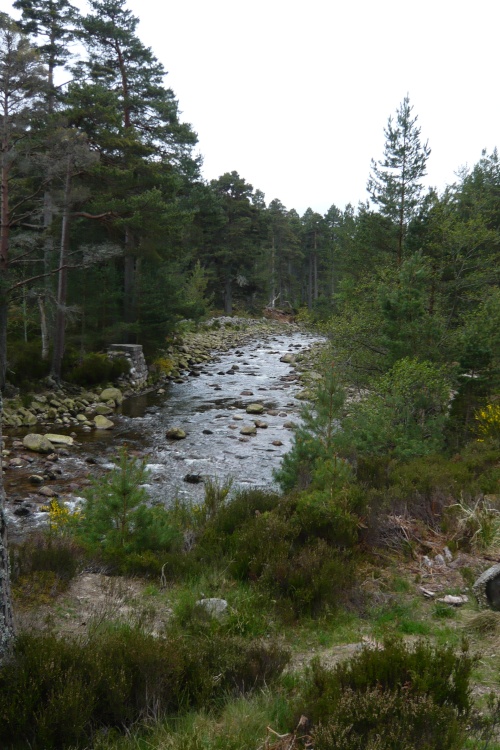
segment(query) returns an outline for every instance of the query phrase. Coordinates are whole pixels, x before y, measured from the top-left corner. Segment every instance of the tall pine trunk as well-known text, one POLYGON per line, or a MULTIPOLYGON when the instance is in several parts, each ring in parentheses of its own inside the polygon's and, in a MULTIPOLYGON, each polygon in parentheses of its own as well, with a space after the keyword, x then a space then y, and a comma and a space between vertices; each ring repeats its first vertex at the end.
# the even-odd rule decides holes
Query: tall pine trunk
POLYGON ((232 315, 232 279, 230 275, 226 277, 224 291, 224 311, 226 315, 232 315))
POLYGON ((67 172, 65 180, 63 213, 62 218, 61 239, 59 263, 57 304, 55 330, 54 331, 54 346, 51 371, 51 375, 58 380, 61 380, 62 362, 64 353, 65 343, 66 310, 67 292, 67 261, 69 249, 70 210, 71 172, 71 157, 68 156, 67 172))

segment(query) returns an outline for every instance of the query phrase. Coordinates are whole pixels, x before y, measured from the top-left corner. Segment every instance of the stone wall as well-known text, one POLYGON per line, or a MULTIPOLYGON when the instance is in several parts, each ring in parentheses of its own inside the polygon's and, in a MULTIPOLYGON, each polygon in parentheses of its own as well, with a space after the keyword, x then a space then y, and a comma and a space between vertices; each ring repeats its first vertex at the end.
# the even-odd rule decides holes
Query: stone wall
POLYGON ((127 359, 130 364, 130 370, 128 374, 121 377, 119 381, 122 385, 134 388, 141 388, 146 384, 148 376, 148 370, 143 353, 142 346, 134 344, 113 344, 108 349, 107 355, 111 359, 120 357, 127 359))

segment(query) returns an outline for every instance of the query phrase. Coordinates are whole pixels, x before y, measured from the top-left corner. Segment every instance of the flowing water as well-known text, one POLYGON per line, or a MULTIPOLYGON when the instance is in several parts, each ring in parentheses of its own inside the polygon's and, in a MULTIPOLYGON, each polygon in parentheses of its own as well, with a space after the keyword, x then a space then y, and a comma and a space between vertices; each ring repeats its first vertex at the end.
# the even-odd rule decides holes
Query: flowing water
MULTIPOLYGON (((168 504, 175 497, 195 500, 203 498, 203 481, 208 478, 222 482, 232 478, 234 486, 274 487, 273 473, 279 466, 284 455, 291 447, 293 432, 290 424, 299 422, 301 403, 296 397, 301 387, 290 364, 281 360, 285 354, 297 355, 311 347, 319 339, 290 327, 279 334, 269 334, 216 357, 213 361, 197 366, 183 382, 169 384, 162 393, 149 393, 126 399, 120 413, 112 417, 116 428, 111 431, 77 432, 75 446, 59 459, 56 466, 58 473, 49 484, 66 499, 79 494, 74 478, 89 477, 112 465, 111 458, 123 444, 146 457, 149 479, 148 489, 152 499, 168 504), (165 436, 171 426, 185 430, 186 439, 172 441, 165 436), (254 425, 256 419, 261 423, 254 436, 241 435, 241 427, 254 425), (246 407, 252 403, 261 403, 265 410, 259 415, 247 414, 246 407)), ((35 464, 19 470, 7 471, 6 488, 10 501, 33 508, 35 512, 21 521, 31 525, 43 516, 37 512, 40 499, 28 481, 28 474, 40 471, 35 464)), ((18 524, 20 519, 10 512, 11 522, 18 524)), ((45 459, 38 456, 35 461, 41 464, 45 459)))

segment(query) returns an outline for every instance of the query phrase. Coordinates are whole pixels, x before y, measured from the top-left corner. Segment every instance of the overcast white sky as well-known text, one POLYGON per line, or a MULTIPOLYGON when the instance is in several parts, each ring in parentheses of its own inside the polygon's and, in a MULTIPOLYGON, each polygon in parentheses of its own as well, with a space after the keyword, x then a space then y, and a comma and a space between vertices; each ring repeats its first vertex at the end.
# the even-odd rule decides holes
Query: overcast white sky
MULTIPOLYGON (((199 150, 204 159, 204 176, 209 180, 233 169, 266 195, 266 203, 275 198, 302 214, 308 206, 323 214, 333 202, 339 207, 365 199, 371 158, 381 159, 384 141, 383 131, 389 115, 394 113, 408 91, 422 131, 432 150, 428 165, 428 183, 440 189, 453 181, 459 166, 476 164, 484 147, 490 152, 500 141, 499 50, 500 10, 499 0, 421 0, 411 3, 406 0, 303 1, 289 0, 128 0, 127 5, 139 19, 138 34, 168 69, 167 83, 177 95, 184 120, 191 123, 199 136, 199 150)), ((0 7, 10 10, 9 0, 0 0, 0 7)))

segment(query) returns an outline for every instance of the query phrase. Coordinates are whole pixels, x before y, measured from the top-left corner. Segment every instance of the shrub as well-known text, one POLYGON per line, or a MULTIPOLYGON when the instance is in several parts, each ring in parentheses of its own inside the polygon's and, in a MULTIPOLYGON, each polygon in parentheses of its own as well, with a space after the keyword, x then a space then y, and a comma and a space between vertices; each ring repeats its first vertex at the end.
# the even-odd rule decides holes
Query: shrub
POLYGON ((212 705, 229 693, 246 692, 267 683, 280 674, 288 659, 287 653, 276 644, 220 637, 156 638, 137 629, 123 627, 96 633, 87 643, 60 639, 52 634, 21 634, 16 642, 14 658, 0 668, 0 744, 5 749, 30 747, 37 750, 87 745, 96 728, 125 728, 140 720, 212 705))
POLYGON ((449 706, 438 706, 427 695, 409 696, 399 693, 381 691, 376 687, 363 693, 347 690, 340 697, 334 716, 312 732, 312 739, 316 750, 459 750, 463 747, 464 727, 455 710, 449 706))
POLYGON ((467 716, 471 708, 470 683, 471 672, 477 660, 468 653, 467 643, 463 645, 461 653, 456 655, 451 647, 433 647, 421 640, 412 648, 401 641, 388 639, 381 649, 364 649, 350 660, 339 664, 329 671, 317 662, 313 663, 304 699, 305 707, 301 709, 315 724, 323 723, 335 714, 338 703, 343 693, 348 690, 363 694, 375 688, 382 692, 418 697, 427 696, 438 706, 451 706, 458 715, 467 716))
POLYGON ((68 381, 84 386, 90 386, 108 382, 113 382, 122 375, 127 374, 130 368, 129 361, 125 358, 119 358, 109 359, 105 354, 97 353, 92 353, 85 356, 77 365, 72 367, 69 371, 64 370, 64 376, 68 381))
POLYGON ((346 595, 354 582, 354 564, 350 556, 330 546, 323 539, 318 539, 298 548, 286 557, 276 559, 269 564, 262 573, 261 581, 269 591, 290 601, 296 615, 316 615, 327 607, 335 610, 341 602, 345 602, 346 595))
POLYGON ((84 556, 83 550, 80 545, 71 538, 54 536, 50 534, 37 532, 31 535, 18 545, 13 545, 11 549, 11 559, 13 575, 14 592, 19 601, 26 603, 43 600, 55 596, 66 589, 82 565, 84 556))
POLYGON ((302 529, 296 517, 283 518, 284 508, 280 507, 273 512, 268 512, 257 516, 244 526, 239 534, 235 535, 235 545, 231 570, 238 578, 256 581, 273 595, 290 601, 296 615, 307 614, 315 615, 326 606, 335 607, 343 599, 354 579, 354 560, 351 554, 335 548, 320 538, 299 539, 302 529))
POLYGON ((28 384, 42 379, 48 375, 50 370, 50 360, 42 360, 41 355, 41 344, 39 340, 27 342, 18 342, 9 347, 8 376, 9 381, 14 385, 18 387, 24 387, 28 384))
POLYGON ((364 510, 364 500, 366 495, 360 487, 352 486, 335 491, 313 490, 314 489, 298 494, 294 520, 300 528, 300 533, 309 539, 320 538, 335 546, 344 547, 352 547, 357 541, 360 518, 356 512, 364 510))
POLYGON ((227 554, 232 554, 238 544, 237 533, 257 516, 273 509, 277 506, 279 499, 278 495, 260 489, 249 489, 240 491, 223 503, 218 504, 217 510, 211 514, 210 518, 205 524, 199 536, 198 543, 201 555, 208 555, 216 559, 227 554))
POLYGON ((489 403, 478 411, 475 415, 478 440, 482 441, 493 438, 498 440, 500 437, 500 403, 489 403))

